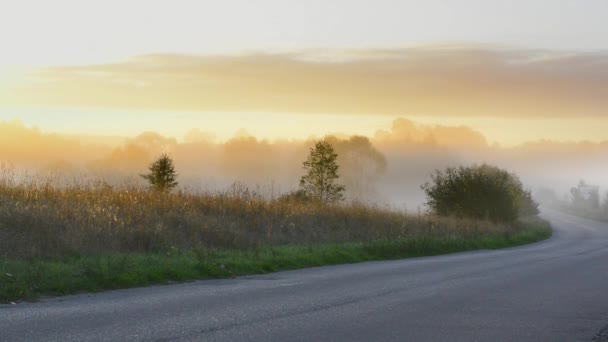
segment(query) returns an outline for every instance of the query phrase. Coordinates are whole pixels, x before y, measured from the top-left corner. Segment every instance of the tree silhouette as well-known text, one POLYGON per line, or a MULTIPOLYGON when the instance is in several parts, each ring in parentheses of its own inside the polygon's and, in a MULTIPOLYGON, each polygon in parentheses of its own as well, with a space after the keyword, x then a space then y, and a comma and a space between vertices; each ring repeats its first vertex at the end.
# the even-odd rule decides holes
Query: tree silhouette
POLYGON ((343 193, 346 188, 342 185, 336 184, 336 180, 339 178, 338 171, 339 167, 336 162, 337 156, 331 144, 327 140, 323 140, 316 143, 310 151, 308 158, 303 164, 303 169, 307 172, 302 177, 300 181, 300 190, 310 198, 316 200, 323 202, 334 202, 344 199, 343 193))
POLYGON ((147 180, 155 191, 164 192, 168 192, 179 184, 176 180, 177 175, 174 168, 172 159, 167 154, 163 154, 154 162, 149 167, 149 173, 140 175, 143 178, 147 180))
POLYGON ((327 136, 326 141, 330 143, 338 155, 337 161, 340 166, 340 182, 347 187, 350 195, 361 199, 374 194, 376 184, 380 175, 386 171, 387 163, 385 156, 375 148, 367 137, 359 136, 353 136, 347 139, 342 139, 332 136, 327 136))

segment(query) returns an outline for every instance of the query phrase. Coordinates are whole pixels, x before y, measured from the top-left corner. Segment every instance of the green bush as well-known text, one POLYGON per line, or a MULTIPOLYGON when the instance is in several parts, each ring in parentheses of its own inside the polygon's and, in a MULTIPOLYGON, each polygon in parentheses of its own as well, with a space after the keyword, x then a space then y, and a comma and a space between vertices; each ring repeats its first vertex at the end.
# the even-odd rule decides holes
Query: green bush
POLYGON ((427 196, 427 205, 433 212, 439 215, 491 220, 495 222, 510 222, 515 220, 520 216, 538 215, 537 205, 532 198, 529 191, 523 189, 522 184, 517 176, 499 168, 483 164, 469 167, 448 168, 444 171, 438 171, 432 176, 432 182, 424 184, 422 188, 427 196))
POLYGON ((522 194, 520 200, 519 212, 520 216, 534 216, 539 214, 539 210, 538 208, 539 204, 534 200, 530 191, 525 189, 522 194))

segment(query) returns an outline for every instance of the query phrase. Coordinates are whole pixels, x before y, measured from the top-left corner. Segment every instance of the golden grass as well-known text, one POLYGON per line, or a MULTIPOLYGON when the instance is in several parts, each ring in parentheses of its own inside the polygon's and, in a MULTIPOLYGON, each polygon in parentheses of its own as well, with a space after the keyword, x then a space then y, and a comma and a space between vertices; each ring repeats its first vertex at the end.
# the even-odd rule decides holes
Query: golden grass
POLYGON ((514 227, 486 222, 437 217, 426 215, 413 215, 354 202, 331 205, 274 198, 243 186, 235 186, 223 192, 201 192, 182 190, 167 194, 153 192, 144 187, 135 185, 110 186, 107 182, 75 180, 67 183, 53 178, 35 177, 16 177, 12 169, 4 168, 0 173, 0 257, 11 258, 52 257, 120 252, 158 252, 174 249, 249 249, 267 246, 376 241, 428 235, 447 237, 475 237, 512 232, 514 227))

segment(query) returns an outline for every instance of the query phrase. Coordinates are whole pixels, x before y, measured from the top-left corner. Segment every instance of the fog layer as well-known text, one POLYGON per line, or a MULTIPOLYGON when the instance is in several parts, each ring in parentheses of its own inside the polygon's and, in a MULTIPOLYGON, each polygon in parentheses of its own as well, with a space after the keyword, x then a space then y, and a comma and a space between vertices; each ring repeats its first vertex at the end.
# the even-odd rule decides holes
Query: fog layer
MULTIPOLYGON (((518 174, 526 186, 533 189, 551 187, 564 194, 582 178, 594 185, 606 186, 603 175, 608 163, 608 142, 579 142, 537 141, 510 148, 489 145, 483 135, 467 127, 424 125, 403 118, 394 121, 392 125, 369 137, 336 135, 325 137, 331 141, 339 155, 341 182, 347 187, 347 197, 415 210, 423 201, 420 185, 429 180, 430 174, 443 167, 487 163, 500 166, 518 174)), ((236 182, 253 187, 261 187, 268 193, 280 194, 295 189, 302 174, 302 164, 315 139, 270 141, 254 137, 242 130, 229 140, 217 142, 212 132, 194 129, 181 139, 163 136, 154 132, 146 132, 134 137, 126 138, 116 148, 94 137, 73 137, 43 132, 36 128, 26 126, 18 121, 0 122, 0 163, 9 164, 20 170, 48 172, 73 177, 91 176, 103 178, 111 182, 133 181, 144 182, 138 177, 160 153, 168 153, 174 159, 181 186, 206 190, 222 189, 236 182)))

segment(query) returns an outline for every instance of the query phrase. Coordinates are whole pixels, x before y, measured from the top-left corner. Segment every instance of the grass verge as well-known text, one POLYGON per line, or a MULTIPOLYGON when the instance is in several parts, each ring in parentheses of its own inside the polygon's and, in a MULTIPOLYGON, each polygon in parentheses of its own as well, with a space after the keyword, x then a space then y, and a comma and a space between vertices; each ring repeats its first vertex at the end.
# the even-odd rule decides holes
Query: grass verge
POLYGON ((546 221, 536 218, 519 221, 511 232, 504 232, 475 236, 466 236, 438 234, 418 235, 388 240, 378 240, 367 242, 300 245, 285 245, 244 250, 230 249, 216 249, 172 250, 162 253, 116 253, 52 258, 0 259, 0 302, 37 299, 41 296, 58 295, 142 286, 154 284, 201 279, 228 278, 243 275, 257 274, 317 266, 435 255, 481 249, 497 249, 535 242, 551 237, 551 229, 546 221))

